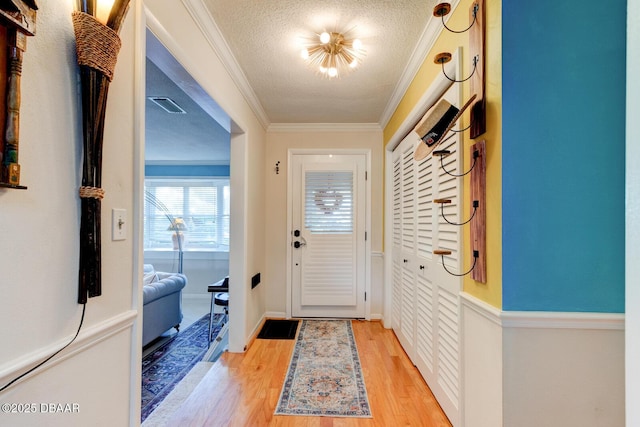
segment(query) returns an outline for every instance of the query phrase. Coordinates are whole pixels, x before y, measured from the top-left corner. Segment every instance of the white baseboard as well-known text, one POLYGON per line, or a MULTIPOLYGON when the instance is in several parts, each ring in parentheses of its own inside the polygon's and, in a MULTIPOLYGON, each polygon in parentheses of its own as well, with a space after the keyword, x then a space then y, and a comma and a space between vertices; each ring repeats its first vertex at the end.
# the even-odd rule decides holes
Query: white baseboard
POLYGON ((272 311, 274 312, 267 312, 264 314, 264 318, 281 319, 286 319, 286 313, 284 312, 278 312, 272 311))

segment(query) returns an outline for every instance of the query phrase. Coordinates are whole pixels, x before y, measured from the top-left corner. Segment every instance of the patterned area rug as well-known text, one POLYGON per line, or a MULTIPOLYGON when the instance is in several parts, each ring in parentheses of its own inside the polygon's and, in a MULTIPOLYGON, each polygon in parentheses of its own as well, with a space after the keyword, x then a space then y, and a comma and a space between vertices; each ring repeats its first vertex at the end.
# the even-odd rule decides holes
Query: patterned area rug
MULTIPOLYGON (((154 351, 143 358, 142 363, 142 394, 141 421, 145 420, 147 416, 151 413, 197 363, 201 361, 208 349, 208 340, 209 314, 207 314, 184 330, 176 334, 154 351)), ((212 335, 216 336, 218 331, 214 330, 212 335)), ((222 314, 216 314, 213 316, 222 316, 222 314)), ((219 319, 213 319, 215 323, 219 319)))
POLYGON ((341 417, 372 417, 350 320, 304 320, 297 339, 287 375, 275 413, 277 415, 295 415, 341 417))

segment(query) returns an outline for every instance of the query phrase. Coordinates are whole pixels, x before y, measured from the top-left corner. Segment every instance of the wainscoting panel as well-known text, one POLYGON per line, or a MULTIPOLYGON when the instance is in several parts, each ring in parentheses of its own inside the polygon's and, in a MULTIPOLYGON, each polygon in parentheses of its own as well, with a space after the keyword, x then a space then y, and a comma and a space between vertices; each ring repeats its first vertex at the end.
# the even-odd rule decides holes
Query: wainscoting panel
POLYGON ((462 415, 465 427, 625 427, 624 315, 613 313, 519 312, 504 312, 462 292, 462 361, 464 382, 462 386, 462 415))
MULTIPOLYGON (((539 327, 532 324, 531 313, 522 313, 523 322, 513 322, 503 323, 504 381, 504 425, 523 427, 625 427, 624 321, 621 314, 566 313, 547 313, 547 319, 540 319, 539 327)), ((518 314, 509 312, 510 320, 518 314)))
POLYGON ((462 389, 462 411, 463 427, 489 427, 508 426, 502 422, 502 403, 503 391, 502 382, 503 370, 502 332, 499 310, 465 293, 461 293, 462 375, 463 380, 462 389))

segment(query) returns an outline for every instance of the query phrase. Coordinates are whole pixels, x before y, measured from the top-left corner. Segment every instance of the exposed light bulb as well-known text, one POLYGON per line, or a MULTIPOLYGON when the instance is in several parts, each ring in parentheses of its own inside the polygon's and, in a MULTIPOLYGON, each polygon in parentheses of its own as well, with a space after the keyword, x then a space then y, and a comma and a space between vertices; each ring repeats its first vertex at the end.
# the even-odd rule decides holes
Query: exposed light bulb
POLYGON ((332 67, 328 69, 328 75, 331 77, 336 77, 338 73, 337 69, 334 67, 332 67))
POLYGON ((96 13, 95 18, 104 25, 106 25, 109 17, 110 12, 114 3, 114 0, 100 0, 97 2, 96 13))
POLYGON ((352 43, 353 48, 358 51, 362 49, 362 43, 360 39, 354 39, 352 43))
POLYGON ((323 32, 322 34, 321 32, 320 39, 321 43, 325 44, 329 42, 330 41, 330 37, 329 33, 325 32, 323 32))
POLYGON ((319 66, 319 70, 323 73, 326 73, 327 72, 327 68, 322 66, 319 66))
POLYGON ((357 67, 358 63, 358 60, 354 58, 352 62, 348 65, 352 68, 353 68, 357 67))
POLYGON ((309 53, 308 49, 304 48, 301 52, 300 54, 302 58, 302 59, 307 60, 309 57, 309 53))

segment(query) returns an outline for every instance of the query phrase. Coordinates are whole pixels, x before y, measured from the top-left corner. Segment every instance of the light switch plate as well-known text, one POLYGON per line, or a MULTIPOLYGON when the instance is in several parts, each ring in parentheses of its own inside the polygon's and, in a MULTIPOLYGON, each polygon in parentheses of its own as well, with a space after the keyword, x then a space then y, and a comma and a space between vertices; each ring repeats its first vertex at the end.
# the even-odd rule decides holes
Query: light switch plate
POLYGON ((113 208, 112 211, 112 240, 114 241, 125 240, 127 236, 126 209, 117 209, 113 208))

